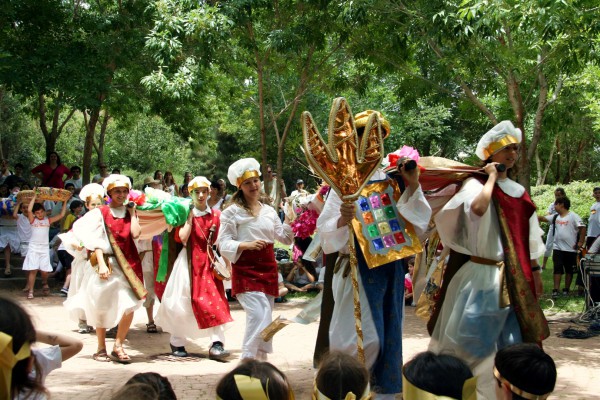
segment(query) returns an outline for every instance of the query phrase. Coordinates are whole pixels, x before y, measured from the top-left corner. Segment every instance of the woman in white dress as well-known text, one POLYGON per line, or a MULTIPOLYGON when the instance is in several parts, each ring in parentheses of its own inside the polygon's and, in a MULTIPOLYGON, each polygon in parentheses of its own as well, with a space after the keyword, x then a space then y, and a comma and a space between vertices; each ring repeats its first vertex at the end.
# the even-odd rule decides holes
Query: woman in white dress
POLYGON ((283 225, 273 207, 259 202, 261 195, 260 165, 254 158, 240 159, 230 166, 228 173, 228 180, 239 189, 232 197, 232 204, 222 212, 218 243, 221 254, 232 262, 232 295, 236 296, 246 313, 246 329, 243 342, 241 359, 253 359, 266 360, 267 354, 272 352, 272 341, 266 342, 261 339, 260 332, 272 322, 272 312, 275 297, 278 297, 278 272, 273 247, 275 240, 287 245, 293 242, 293 233, 286 220, 283 225))
POLYGON ((114 346, 111 355, 116 362, 129 363, 130 359, 122 347, 133 318, 133 312, 140 307, 146 294, 143 284, 143 278, 141 262, 133 239, 138 238, 141 230, 135 207, 126 207, 131 184, 126 176, 114 174, 104 179, 102 184, 110 199, 109 206, 101 206, 87 213, 74 224, 73 231, 75 238, 81 242, 91 254, 85 268, 95 268, 98 272, 87 275, 78 294, 69 300, 81 306, 90 325, 96 326, 98 345, 97 351, 92 357, 98 361, 111 361, 105 348, 106 329, 118 325, 114 346), (114 247, 111 243, 110 235, 113 237, 114 247))

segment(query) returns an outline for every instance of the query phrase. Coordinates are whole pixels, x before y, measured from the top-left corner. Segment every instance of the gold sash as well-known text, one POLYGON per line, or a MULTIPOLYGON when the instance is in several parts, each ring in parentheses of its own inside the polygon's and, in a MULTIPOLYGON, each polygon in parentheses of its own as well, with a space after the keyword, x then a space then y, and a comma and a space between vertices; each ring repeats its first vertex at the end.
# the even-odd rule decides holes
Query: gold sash
POLYGON ((135 294, 138 299, 141 300, 145 298, 148 292, 145 288, 143 283, 137 276, 135 272, 127 260, 121 249, 118 245, 112 233, 105 223, 105 229, 115 258, 117 263, 135 294))

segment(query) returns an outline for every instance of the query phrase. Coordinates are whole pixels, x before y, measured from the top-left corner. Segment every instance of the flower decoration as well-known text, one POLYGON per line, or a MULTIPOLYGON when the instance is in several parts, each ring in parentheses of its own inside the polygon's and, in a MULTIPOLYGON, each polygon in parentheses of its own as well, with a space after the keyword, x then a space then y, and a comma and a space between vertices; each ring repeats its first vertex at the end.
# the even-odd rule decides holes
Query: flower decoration
POLYGON ((135 202, 134 203, 138 206, 139 206, 145 203, 146 199, 145 195, 142 191, 136 190, 130 190, 129 195, 129 201, 135 202))
POLYGON ((295 236, 302 238, 306 238, 311 236, 316 230, 316 225, 317 219, 319 214, 315 211, 310 209, 303 212, 291 223, 292 232, 293 231, 295 236))
POLYGON ((401 149, 395 151, 387 155, 386 160, 387 158, 388 165, 393 165, 395 166, 398 160, 404 157, 410 158, 418 163, 420 156, 418 150, 412 147, 404 145, 401 149))

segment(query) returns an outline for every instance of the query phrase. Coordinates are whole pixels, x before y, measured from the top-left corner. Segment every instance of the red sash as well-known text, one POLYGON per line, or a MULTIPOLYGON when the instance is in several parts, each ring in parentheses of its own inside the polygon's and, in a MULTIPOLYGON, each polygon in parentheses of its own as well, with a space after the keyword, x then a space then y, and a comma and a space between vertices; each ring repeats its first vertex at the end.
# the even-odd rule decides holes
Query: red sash
POLYGON ((268 244, 264 249, 252 251, 247 250, 243 251, 236 263, 233 264, 232 273, 232 295, 253 291, 257 291, 277 297, 278 295, 278 274, 277 265, 274 254, 274 249, 273 244, 268 244))

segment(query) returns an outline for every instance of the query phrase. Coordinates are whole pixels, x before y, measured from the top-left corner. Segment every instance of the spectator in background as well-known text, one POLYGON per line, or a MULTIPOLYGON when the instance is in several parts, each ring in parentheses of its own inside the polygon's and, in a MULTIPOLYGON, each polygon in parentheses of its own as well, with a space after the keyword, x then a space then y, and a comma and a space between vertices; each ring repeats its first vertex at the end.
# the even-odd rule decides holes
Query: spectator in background
POLYGON ((584 246, 584 241, 586 228, 580 216, 573 212, 569 211, 571 203, 568 197, 562 197, 555 200, 555 209, 558 214, 557 216, 547 215, 545 220, 550 223, 550 229, 553 233, 553 253, 554 275, 554 286, 552 294, 554 298, 558 297, 560 284, 563 274, 565 274, 565 286, 562 291, 563 295, 568 295, 569 293, 573 275, 577 270, 577 251, 584 246))
POLYGON ((405 292, 404 296, 405 300, 405 305, 411 306, 414 304, 413 281, 412 282, 415 260, 414 256, 407 261, 408 267, 408 271, 405 275, 405 292))
POLYGON ((500 400, 523 399, 545 399, 554 391, 557 375, 556 367, 553 359, 535 344, 526 343, 509 346, 498 351, 495 357, 495 364, 493 372, 497 382, 496 393, 496 398, 500 400))
POLYGON ((161 182, 163 189, 164 187, 164 181, 162 172, 160 170, 156 170, 153 177, 155 181, 156 180, 157 180, 161 182))
POLYGON ((165 171, 163 182, 164 186, 164 190, 171 194, 171 196, 179 196, 179 188, 174 179, 172 172, 169 171, 165 171))
MULTIPOLYGON (((5 178, 3 183, 7 185, 8 189, 11 191, 16 186, 22 186, 26 181, 23 175, 24 168, 22 163, 15 164, 15 169, 13 174, 6 177, 5 178)), ((27 190, 22 188, 21 188, 23 190, 27 190)))
POLYGON ((92 180, 93 183, 97 183, 102 184, 103 179, 110 175, 108 171, 108 167, 106 163, 102 162, 98 164, 99 173, 94 176, 92 180))
POLYGON ((4 183, 6 178, 10 176, 14 174, 9 170, 9 163, 7 159, 2 159, 0 163, 0 184, 4 183))
MULTIPOLYGON (((545 251, 541 268, 544 269, 546 268, 548 258, 552 255, 553 239, 554 230, 549 230, 546 239, 546 251, 545 251)), ((554 192, 555 200, 562 197, 566 197, 566 193, 564 189, 560 187, 557 187, 554 192)), ((549 206, 547 212, 547 216, 553 216, 557 214, 554 203, 553 201, 549 206)), ((544 217, 539 217, 540 222, 548 222, 544 217)))
POLYGON ((587 233, 586 242, 586 248, 589 250, 596 238, 600 236, 600 187, 595 187, 593 190, 593 195, 595 202, 590 208, 590 216, 589 216, 587 233))
MULTIPOLYGON (((261 185, 262 191, 268 194, 271 199, 272 202, 275 202, 278 192, 277 178, 277 174, 270 165, 267 165, 267 174, 264 179, 261 185), (267 193, 266 189, 269 182, 270 184, 270 189, 268 193, 267 193)), ((281 180, 279 185, 279 189, 280 199, 286 198, 286 191, 284 182, 281 180)), ((272 203, 271 205, 277 209, 276 205, 272 203)))
POLYGON ((41 180, 41 186, 47 187, 60 188, 60 189, 64 188, 64 182, 63 178, 66 174, 67 179, 71 178, 72 174, 69 168, 68 168, 62 164, 58 153, 54 152, 50 152, 47 156, 46 161, 32 169, 32 173, 41 180))
POLYGON ((72 183, 74 185, 75 189, 81 189, 82 187, 81 169, 79 166, 75 165, 70 168, 70 169, 72 176, 71 178, 66 180, 65 183, 65 188, 68 183, 72 183))

